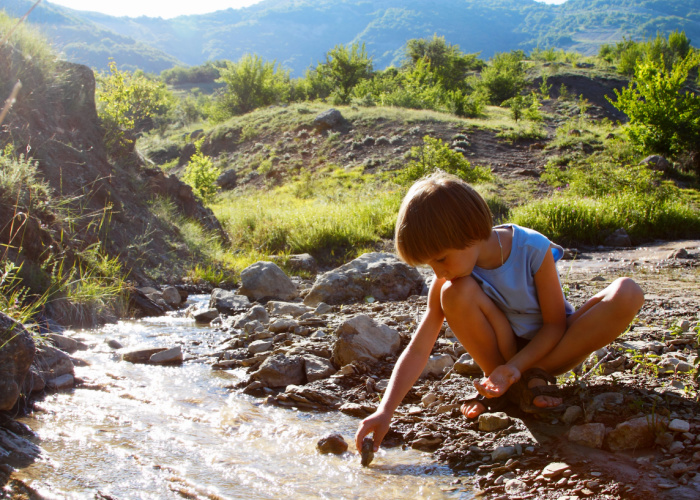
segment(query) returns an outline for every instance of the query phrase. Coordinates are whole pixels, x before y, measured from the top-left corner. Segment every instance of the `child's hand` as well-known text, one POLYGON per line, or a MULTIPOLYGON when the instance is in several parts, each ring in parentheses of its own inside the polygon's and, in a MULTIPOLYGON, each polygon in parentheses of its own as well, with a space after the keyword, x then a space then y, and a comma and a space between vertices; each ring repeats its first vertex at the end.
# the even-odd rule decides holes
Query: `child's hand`
POLYGON ((509 387, 520 379, 521 375, 520 371, 515 367, 508 364, 504 364, 495 368, 488 378, 483 379, 480 381, 475 381, 474 384, 478 392, 485 397, 497 397, 505 394, 509 387))
POLYGON ((362 421, 355 436, 356 446, 358 451, 361 451, 363 438, 373 432, 373 437, 374 451, 377 452, 380 444, 388 431, 392 416, 391 412, 387 415, 379 411, 378 411, 373 414, 362 421))

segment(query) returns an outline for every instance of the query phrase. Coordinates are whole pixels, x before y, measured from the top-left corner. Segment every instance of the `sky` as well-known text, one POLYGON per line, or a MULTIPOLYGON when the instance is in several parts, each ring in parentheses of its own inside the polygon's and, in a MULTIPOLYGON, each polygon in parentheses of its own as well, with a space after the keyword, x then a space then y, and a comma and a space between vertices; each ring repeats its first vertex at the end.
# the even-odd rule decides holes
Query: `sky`
MULTIPOLYGON (((229 8, 241 8, 258 3, 263 0, 198 0, 194 1, 136 0, 99 1, 91 0, 51 0, 50 3, 57 4, 77 10, 93 11, 115 16, 137 17, 142 16, 170 18, 182 15, 201 14, 229 8)), ((560 4, 567 0, 535 0, 546 3, 560 4)))

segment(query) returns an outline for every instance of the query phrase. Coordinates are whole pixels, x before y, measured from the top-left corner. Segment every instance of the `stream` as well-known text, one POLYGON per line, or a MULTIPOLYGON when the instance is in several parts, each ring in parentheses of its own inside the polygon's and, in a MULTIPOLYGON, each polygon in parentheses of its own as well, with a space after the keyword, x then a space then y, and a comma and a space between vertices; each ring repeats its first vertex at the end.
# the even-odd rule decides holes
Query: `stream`
MULTIPOLYGON (((90 365, 75 368, 76 374, 86 385, 67 392, 54 393, 37 402, 38 411, 19 420, 33 429, 44 452, 33 464, 12 474, 46 498, 160 499, 165 498, 224 499, 333 498, 372 499, 419 498, 423 499, 472 498, 472 493, 450 484, 456 479, 449 467, 436 463, 430 454, 398 448, 380 451, 370 467, 362 468, 352 440, 359 420, 337 412, 304 412, 264 405, 261 401, 230 389, 247 375, 242 371, 213 371, 204 359, 224 334, 196 325, 191 319, 168 316, 123 322, 94 330, 71 333, 90 347, 73 355, 90 365), (141 365, 120 361, 118 352, 106 345, 111 338, 120 342, 124 351, 146 346, 152 347, 181 345, 187 357, 182 366, 141 365), (350 445, 349 451, 340 456, 319 454, 315 445, 320 437, 330 432, 340 432, 350 445)), ((204 306, 210 296, 192 296, 189 301, 204 306)))

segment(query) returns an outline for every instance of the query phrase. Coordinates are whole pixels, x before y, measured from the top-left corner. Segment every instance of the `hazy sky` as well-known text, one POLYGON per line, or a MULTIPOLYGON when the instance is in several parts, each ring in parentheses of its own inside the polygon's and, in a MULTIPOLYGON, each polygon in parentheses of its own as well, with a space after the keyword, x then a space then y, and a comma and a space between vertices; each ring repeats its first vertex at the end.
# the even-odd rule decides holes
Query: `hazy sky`
MULTIPOLYGON (((116 16, 124 16, 135 17, 144 16, 170 18, 182 15, 207 13, 228 8, 239 8, 258 3, 263 0, 198 0, 194 1, 136 0, 99 1, 91 0, 52 0, 49 2, 78 10, 94 11, 116 16)), ((535 0, 547 3, 561 4, 567 0, 535 0)))

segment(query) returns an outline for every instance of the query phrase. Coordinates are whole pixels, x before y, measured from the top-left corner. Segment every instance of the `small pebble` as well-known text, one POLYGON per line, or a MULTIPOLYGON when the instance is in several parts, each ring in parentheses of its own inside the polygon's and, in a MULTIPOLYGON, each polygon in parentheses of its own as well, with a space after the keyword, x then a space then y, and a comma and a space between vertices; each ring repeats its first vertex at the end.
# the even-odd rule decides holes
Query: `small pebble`
POLYGON ((374 449, 373 438, 369 436, 365 436, 362 443, 361 456, 361 465, 366 467, 370 465, 374 457, 374 449))

